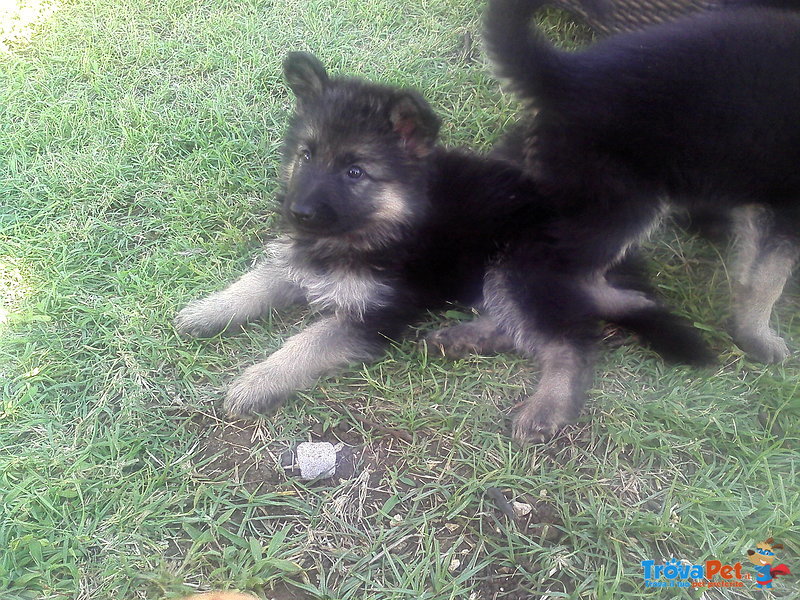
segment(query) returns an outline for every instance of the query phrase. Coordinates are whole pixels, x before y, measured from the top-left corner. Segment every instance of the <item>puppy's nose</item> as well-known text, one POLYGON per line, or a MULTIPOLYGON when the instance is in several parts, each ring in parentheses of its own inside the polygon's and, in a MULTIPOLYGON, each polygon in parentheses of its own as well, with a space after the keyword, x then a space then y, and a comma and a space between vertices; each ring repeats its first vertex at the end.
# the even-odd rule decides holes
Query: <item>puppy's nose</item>
POLYGON ((301 205, 293 204, 290 209, 292 216, 297 222, 305 222, 309 221, 313 219, 315 215, 315 211, 311 206, 305 205, 301 205))

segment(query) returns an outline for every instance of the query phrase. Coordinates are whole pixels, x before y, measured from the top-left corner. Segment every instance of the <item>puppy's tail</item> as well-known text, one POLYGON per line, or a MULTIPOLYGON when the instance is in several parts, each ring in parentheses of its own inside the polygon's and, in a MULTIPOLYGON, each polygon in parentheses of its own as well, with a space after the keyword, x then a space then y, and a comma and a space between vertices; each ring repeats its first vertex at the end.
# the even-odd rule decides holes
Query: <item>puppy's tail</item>
POLYGON ((615 323, 633 331, 638 334, 647 345, 669 362, 679 364, 688 364, 702 367, 711 366, 717 363, 716 357, 696 328, 691 325, 687 320, 672 313, 664 307, 657 306, 631 312, 613 319, 615 323))
POLYGON ((571 53, 558 50, 537 30, 530 26, 533 13, 546 4, 548 0, 490 0, 484 22, 484 37, 489 56, 495 67, 497 75, 508 82, 512 91, 519 95, 522 100, 535 103, 540 106, 555 102, 568 84, 571 59, 571 53))
POLYGON ((607 273, 607 279, 613 285, 620 288, 639 291, 654 302, 651 306, 630 311, 613 317, 612 322, 632 331, 640 336, 643 342, 669 362, 687 364, 698 366, 711 366, 717 363, 716 357, 698 330, 687 320, 673 313, 658 300, 656 291, 651 284, 646 263, 639 253, 630 253, 607 273))

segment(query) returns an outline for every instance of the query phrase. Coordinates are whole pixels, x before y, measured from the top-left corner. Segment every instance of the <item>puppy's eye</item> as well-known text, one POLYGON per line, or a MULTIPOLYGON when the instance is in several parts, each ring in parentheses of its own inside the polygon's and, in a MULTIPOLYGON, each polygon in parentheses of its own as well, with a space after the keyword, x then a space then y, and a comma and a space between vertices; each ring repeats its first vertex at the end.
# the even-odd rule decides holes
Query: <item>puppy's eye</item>
POLYGON ((352 179, 359 179, 364 175, 364 171, 361 167, 357 166, 350 166, 347 171, 347 176, 352 179))
POLYGON ((309 162, 311 159, 311 154, 309 150, 307 149, 301 149, 299 153, 300 159, 305 162, 309 162))

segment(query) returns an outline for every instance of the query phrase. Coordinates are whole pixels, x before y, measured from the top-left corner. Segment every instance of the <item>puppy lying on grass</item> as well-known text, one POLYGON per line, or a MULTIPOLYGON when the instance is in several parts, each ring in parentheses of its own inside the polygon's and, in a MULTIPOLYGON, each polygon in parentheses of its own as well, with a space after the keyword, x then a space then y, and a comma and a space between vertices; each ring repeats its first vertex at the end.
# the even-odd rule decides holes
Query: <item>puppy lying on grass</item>
MULTIPOLYGON (((320 376, 335 372, 354 362, 376 360, 389 343, 426 312, 453 302, 490 308, 483 319, 434 337, 436 343, 457 348, 466 338, 471 349, 511 349, 544 357, 540 394, 582 394, 589 378, 589 345, 598 332, 582 333, 588 352, 574 360, 567 373, 560 361, 561 345, 527 333, 520 325, 534 319, 532 302, 516 300, 534 292, 574 312, 579 302, 586 322, 610 319, 638 330, 659 351, 673 359, 703 364, 709 357, 704 343, 689 325, 660 307, 646 293, 613 285, 602 275, 566 281, 575 294, 554 296, 518 271, 523 256, 531 266, 549 258, 551 240, 557 239, 566 221, 559 211, 515 165, 436 146, 439 118, 417 93, 349 78, 330 78, 319 60, 305 53, 291 53, 284 62, 285 77, 298 102, 285 141, 283 168, 285 187, 282 206, 285 234, 267 246, 267 259, 226 289, 189 304, 176 317, 177 330, 191 336, 211 336, 292 304, 305 303, 323 314, 319 320, 291 338, 267 359, 245 370, 229 387, 224 407, 232 416, 262 415, 298 390, 310 388, 320 376), (581 383, 572 389, 576 372, 581 383)), ((573 337, 574 323, 556 316, 552 322, 554 330, 563 325, 565 340, 573 337)), ((531 439, 536 431, 516 427, 517 439, 531 439)), ((556 422, 575 416, 559 413, 556 422)))

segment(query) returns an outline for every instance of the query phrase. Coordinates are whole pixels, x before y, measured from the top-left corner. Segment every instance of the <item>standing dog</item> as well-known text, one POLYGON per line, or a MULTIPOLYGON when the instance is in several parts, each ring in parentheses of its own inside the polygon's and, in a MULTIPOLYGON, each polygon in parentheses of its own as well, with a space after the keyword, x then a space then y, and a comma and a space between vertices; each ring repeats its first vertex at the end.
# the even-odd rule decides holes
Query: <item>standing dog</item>
MULTIPOLYGON (((526 280, 505 269, 507 257, 514 256, 513 269, 525 255, 533 266, 544 258, 527 255, 530 250, 547 252, 551 239, 559 236, 564 222, 557 208, 544 201, 533 182, 509 163, 436 147, 439 120, 426 102, 413 91, 391 88, 349 78, 330 78, 317 58, 304 53, 291 53, 284 62, 284 75, 298 102, 285 141, 283 168, 285 194, 281 202, 286 234, 269 245, 266 260, 224 290, 188 304, 176 317, 177 330, 192 336, 210 336, 265 315, 271 309, 306 302, 323 314, 323 318, 294 336, 266 360, 245 370, 229 387, 224 408, 234 417, 266 412, 298 390, 310 387, 320 377, 354 362, 375 360, 387 344, 426 311, 451 301, 478 305, 483 295, 506 308, 493 315, 432 338, 454 352, 465 338, 470 349, 493 348, 530 350, 535 342, 513 326, 519 319, 534 320, 528 304, 514 305, 506 281, 515 280, 521 298, 536 290, 537 279, 526 280), (496 323, 506 321, 510 326, 498 328, 496 323)), ((584 307, 590 319, 610 318, 638 330, 664 355, 691 362, 706 362, 709 354, 693 328, 656 305, 645 293, 610 284, 599 274, 592 283, 597 302, 584 307)), ((571 320, 558 320, 571 328, 571 320)))
POLYGON ((499 74, 522 99, 539 109, 525 135, 505 145, 504 153, 516 147, 518 159, 539 184, 541 193, 568 218, 553 233, 548 252, 530 251, 506 256, 506 269, 495 280, 496 295, 486 298, 487 311, 506 315, 514 335, 535 341, 544 366, 541 385, 523 407, 516 420, 518 435, 544 436, 565 423, 582 405, 585 382, 585 340, 591 326, 584 307, 596 301, 598 293, 613 303, 612 297, 594 283, 647 234, 671 202, 692 208, 700 206, 735 208, 740 251, 735 272, 732 327, 733 340, 752 358, 769 363, 781 362, 790 354, 786 344, 769 326, 770 313, 799 254, 800 220, 800 15, 792 12, 769 9, 732 8, 605 39, 579 52, 558 51, 530 23, 531 14, 543 4, 540 0, 491 0, 486 18, 485 34, 489 52, 499 74), (524 314, 514 311, 519 305, 528 308, 524 314))

